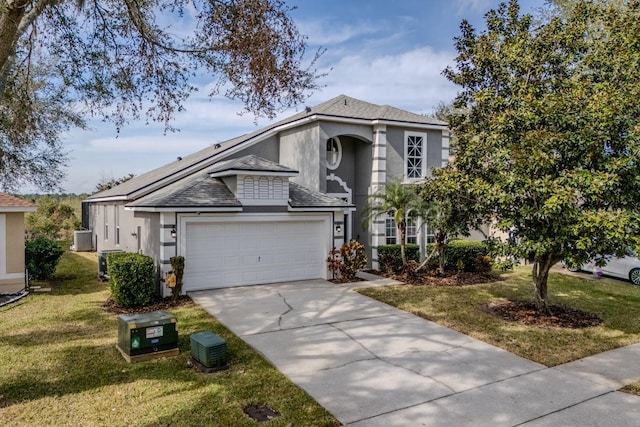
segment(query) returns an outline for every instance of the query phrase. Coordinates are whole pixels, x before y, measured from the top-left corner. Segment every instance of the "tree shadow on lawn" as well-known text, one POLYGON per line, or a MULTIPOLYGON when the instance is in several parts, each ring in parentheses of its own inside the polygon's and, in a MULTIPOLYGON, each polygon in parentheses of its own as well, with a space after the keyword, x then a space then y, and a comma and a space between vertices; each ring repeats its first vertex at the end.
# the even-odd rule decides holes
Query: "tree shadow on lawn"
MULTIPOLYGON (((640 288, 623 282, 618 283, 588 280, 578 277, 569 276, 559 273, 550 273, 548 288, 550 304, 570 311, 575 310, 583 311, 587 318, 590 314, 601 319, 605 328, 612 330, 618 330, 628 334, 640 334, 640 288)), ((521 278, 519 287, 513 288, 507 284, 503 286, 493 286, 488 290, 493 297, 505 299, 515 303, 533 303, 533 288, 525 289, 531 283, 525 278, 521 278)))
POLYGON ((0 385, 0 407, 6 407, 18 402, 40 399, 46 397, 57 397, 69 394, 74 394, 106 386, 129 383, 143 379, 184 382, 186 388, 192 389, 204 386, 193 383, 194 373, 187 363, 189 350, 181 347, 181 355, 172 358, 135 364, 128 364, 116 348, 114 343, 102 345, 76 345, 49 353, 45 356, 55 362, 48 361, 48 367, 38 370, 37 365, 32 369, 17 368, 13 377, 0 385))
MULTIPOLYGON (((153 380, 185 383, 184 390, 201 388, 207 385, 202 376, 188 361, 190 354, 190 334, 198 331, 209 330, 227 339, 227 357, 232 367, 227 373, 237 370, 251 369, 256 358, 252 350, 220 324, 213 323, 211 318, 205 311, 187 308, 175 311, 179 327, 178 342, 179 356, 129 364, 116 348, 118 337, 117 316, 93 309, 79 310, 65 319, 59 319, 48 328, 35 328, 16 335, 5 335, 2 341, 13 347, 30 347, 25 353, 25 362, 15 367, 3 366, 7 380, 0 384, 0 408, 9 406, 17 402, 73 394, 106 386, 129 383, 141 380, 153 380), (76 343, 72 341, 92 340, 107 344, 90 344, 76 343), (72 323, 79 320, 86 320, 82 325, 72 323), (41 347, 43 351, 38 351, 36 347, 41 347)), ((20 349, 16 349, 12 359, 19 359, 20 349)))

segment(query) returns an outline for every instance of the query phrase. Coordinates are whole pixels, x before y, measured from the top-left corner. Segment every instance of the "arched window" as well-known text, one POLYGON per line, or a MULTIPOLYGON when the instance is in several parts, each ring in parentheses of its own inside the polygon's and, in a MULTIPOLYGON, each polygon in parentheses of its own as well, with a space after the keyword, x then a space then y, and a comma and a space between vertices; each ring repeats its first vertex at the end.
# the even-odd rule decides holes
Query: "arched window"
POLYGON ((342 148, 341 143, 338 137, 332 137, 327 140, 326 151, 326 158, 327 168, 331 170, 335 170, 340 164, 342 155, 342 148))

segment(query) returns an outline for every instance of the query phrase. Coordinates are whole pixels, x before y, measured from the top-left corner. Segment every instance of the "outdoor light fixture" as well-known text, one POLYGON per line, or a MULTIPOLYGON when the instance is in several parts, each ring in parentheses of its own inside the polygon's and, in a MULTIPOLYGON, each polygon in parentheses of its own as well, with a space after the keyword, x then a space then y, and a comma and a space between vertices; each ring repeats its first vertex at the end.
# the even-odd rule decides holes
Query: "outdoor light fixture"
POLYGON ((177 235, 177 233, 175 227, 173 227, 170 232, 171 237, 175 239, 177 235))
POLYGON ((342 229, 341 225, 336 225, 335 227, 335 231, 338 233, 339 233, 343 230, 342 229))

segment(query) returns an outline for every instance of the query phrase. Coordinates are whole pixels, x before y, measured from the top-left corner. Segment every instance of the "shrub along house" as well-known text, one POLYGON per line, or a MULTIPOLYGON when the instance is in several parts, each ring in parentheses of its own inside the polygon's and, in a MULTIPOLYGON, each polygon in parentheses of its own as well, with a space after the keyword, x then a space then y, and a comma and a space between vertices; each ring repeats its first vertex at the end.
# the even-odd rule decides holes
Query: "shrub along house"
MULTIPOLYGON (((367 229, 361 227, 362 215, 370 195, 383 189, 388 179, 399 179, 406 183, 415 183, 430 175, 430 169, 443 166, 449 158, 448 130, 445 122, 388 106, 379 106, 342 95, 257 131, 211 146, 90 197, 84 205, 84 226, 92 231, 96 250, 118 249, 146 254, 156 259, 161 279, 170 268, 169 258, 176 255, 185 256, 184 291, 305 279, 327 278, 326 258, 331 247, 352 239, 364 244, 372 267, 377 267, 377 245, 395 243, 395 229, 392 218, 380 218, 367 229)), ((429 237, 424 227, 412 222, 408 228, 408 241, 424 245, 429 237)))
POLYGON ((26 212, 33 212, 37 209, 34 204, 10 195, 4 193, 0 193, 0 294, 7 293, 17 293, 26 287, 25 260, 25 238, 24 217, 26 212))

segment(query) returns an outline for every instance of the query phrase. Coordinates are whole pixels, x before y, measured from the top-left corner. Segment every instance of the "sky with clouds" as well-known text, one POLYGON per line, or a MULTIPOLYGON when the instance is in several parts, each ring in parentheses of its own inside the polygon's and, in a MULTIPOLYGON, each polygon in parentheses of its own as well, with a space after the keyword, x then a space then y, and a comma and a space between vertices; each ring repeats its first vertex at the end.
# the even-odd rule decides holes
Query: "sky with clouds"
MULTIPOLYGON (((455 97, 456 88, 441 75, 442 69, 454 64, 455 52, 453 38, 459 35, 459 23, 465 18, 479 30, 484 29, 484 15, 489 9, 497 7, 500 2, 491 0, 285 0, 288 5, 298 7, 291 14, 302 33, 308 37, 308 58, 320 47, 327 49, 317 64, 319 71, 328 73, 320 82, 324 88, 312 94, 305 104, 312 106, 341 94, 378 104, 389 105, 417 113, 431 114, 440 101, 449 102, 455 97)), ((255 130, 270 123, 266 118, 255 121, 252 115, 240 115, 242 104, 222 98, 209 99, 206 95, 215 82, 200 78, 200 89, 185 105, 186 111, 179 113, 173 125, 181 131, 165 134, 162 125, 132 122, 117 135, 114 126, 97 121, 91 123, 92 131, 72 131, 65 139, 65 147, 69 152, 68 177, 60 186, 68 193, 94 192, 97 183, 132 173, 138 175, 205 147, 255 130)), ((544 5, 544 0, 520 0, 522 12, 533 12, 544 5)), ((280 114, 276 120, 294 114, 297 109, 291 109, 280 114)))

